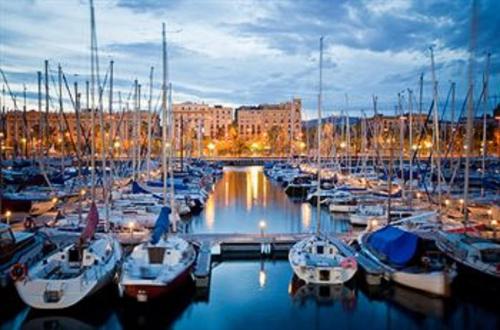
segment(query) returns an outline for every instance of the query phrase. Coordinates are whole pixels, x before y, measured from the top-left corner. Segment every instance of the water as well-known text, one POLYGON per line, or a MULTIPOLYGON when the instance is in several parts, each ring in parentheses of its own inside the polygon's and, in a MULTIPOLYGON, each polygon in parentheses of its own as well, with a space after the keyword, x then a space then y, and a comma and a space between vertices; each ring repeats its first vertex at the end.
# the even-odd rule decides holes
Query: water
MULTIPOLYGON (((265 232, 274 233, 289 233, 312 232, 316 231, 317 208, 310 204, 291 200, 277 183, 273 183, 264 175, 262 167, 256 166, 248 167, 225 167, 223 178, 219 181, 207 202, 204 212, 190 221, 188 230, 193 232, 240 233, 260 233, 259 221, 265 221, 266 225, 265 232)), ((349 224, 346 218, 333 217, 327 210, 321 209, 321 230, 327 232, 341 232, 349 230, 349 224)))
MULTIPOLYGON (((93 328, 108 329, 248 329, 357 329, 361 328, 380 329, 500 329, 499 294, 488 293, 487 289, 482 291, 458 282, 451 299, 433 298, 399 286, 367 287, 361 278, 348 285, 341 287, 301 287, 293 278, 293 272, 286 260, 224 261, 213 268, 210 293, 196 293, 192 285, 187 286, 176 296, 145 305, 120 300, 113 285, 71 311, 37 312, 29 309, 18 302, 14 293, 3 293, 0 305, 0 329, 89 329, 93 328)), ((266 232, 307 232, 315 229, 316 209, 307 204, 291 202, 279 187, 267 180, 258 167, 226 169, 223 179, 219 181, 205 211, 192 220, 188 230, 196 232, 259 232, 258 221, 265 220, 267 224, 266 232)), ((326 212, 321 212, 321 227, 330 231, 342 231, 347 229, 345 220, 333 218, 326 212)))

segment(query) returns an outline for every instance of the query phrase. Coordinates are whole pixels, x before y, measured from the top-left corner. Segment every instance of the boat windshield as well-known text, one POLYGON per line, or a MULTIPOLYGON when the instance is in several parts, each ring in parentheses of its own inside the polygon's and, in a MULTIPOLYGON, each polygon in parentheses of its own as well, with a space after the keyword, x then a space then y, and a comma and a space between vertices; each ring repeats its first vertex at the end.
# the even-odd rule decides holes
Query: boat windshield
POLYGON ((500 249, 486 249, 481 251, 481 260, 486 263, 500 263, 500 249))

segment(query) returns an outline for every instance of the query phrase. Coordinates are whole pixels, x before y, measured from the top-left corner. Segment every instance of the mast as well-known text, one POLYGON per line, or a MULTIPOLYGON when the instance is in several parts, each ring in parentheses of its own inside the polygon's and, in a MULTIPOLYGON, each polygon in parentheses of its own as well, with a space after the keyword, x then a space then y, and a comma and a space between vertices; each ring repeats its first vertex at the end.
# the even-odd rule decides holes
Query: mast
POLYGON ((136 153, 137 145, 137 138, 138 140, 137 133, 137 127, 136 123, 137 119, 138 89, 138 83, 137 79, 135 80, 134 81, 134 109, 132 115, 132 137, 133 141, 132 156, 132 176, 135 181, 136 179, 136 167, 137 169, 136 159, 137 151, 136 153))
POLYGON ((399 143, 399 158, 400 174, 402 179, 401 181, 402 195, 403 199, 405 198, 404 181, 404 163, 403 159, 404 145, 404 120, 405 120, 403 112, 402 103, 402 97, 401 93, 398 93, 398 103, 399 125, 399 136, 400 134, 399 143))
POLYGON ((410 89, 408 89, 408 96, 409 118, 408 124, 409 132, 409 146, 408 150, 409 158, 409 184, 408 191, 409 201, 410 207, 412 206, 413 196, 413 157, 412 153, 413 147, 413 91, 410 89))
POLYGON ((95 182, 96 184, 95 175, 95 117, 96 103, 95 96, 96 84, 100 87, 98 52, 96 31, 95 16, 94 5, 93 0, 90 0, 90 8, 91 30, 91 98, 91 166, 92 190, 92 202, 95 202, 95 182))
POLYGON ((317 202, 317 235, 319 235, 321 230, 321 209, 320 205, 321 185, 321 112, 322 90, 322 72, 323 50, 323 35, 320 38, 320 46, 319 69, 319 81, 318 104, 317 113, 318 117, 317 136, 318 141, 317 152, 317 162, 318 160, 317 169, 317 195, 318 193, 317 202))
POLYGON ((487 55, 485 72, 483 78, 483 116, 482 139, 482 160, 481 183, 482 181, 481 188, 481 197, 484 197, 484 180, 486 168, 485 166, 486 160, 487 147, 486 140, 487 136, 486 132, 487 126, 488 101, 488 94, 489 74, 490 58, 491 54, 489 52, 487 55))
POLYGON ((351 145, 350 125, 350 121, 348 109, 349 105, 349 101, 347 93, 345 95, 346 105, 346 109, 345 114, 346 114, 345 118, 346 142, 346 161, 348 168, 348 173, 350 176, 351 172, 352 162, 350 149, 351 145))
MULTIPOLYGON (((107 150, 109 157, 109 165, 110 169, 109 186, 110 192, 113 186, 114 178, 114 163, 113 152, 115 133, 115 122, 113 116, 113 89, 114 67, 114 62, 112 59, 110 62, 110 75, 109 98, 109 119, 110 123, 109 136, 109 145, 107 150)), ((110 193, 110 198, 112 198, 112 194, 110 193)))
POLYGON ((38 70, 37 74, 38 82, 38 102, 39 124, 38 136, 39 142, 39 154, 40 160, 38 161, 42 161, 43 153, 43 132, 44 130, 42 106, 42 72, 38 70))
POLYGON ((433 107, 434 137, 434 148, 433 155, 435 152, 435 156, 437 171, 437 178, 438 200, 439 211, 438 214, 438 219, 440 219, 442 206, 441 199, 442 201, 441 182, 441 162, 440 139, 439 121, 438 104, 438 93, 437 86, 438 84, 436 80, 435 69, 434 56, 433 49, 434 48, 430 47, 431 57, 431 65, 433 88, 433 107))
POLYGON ((141 122, 142 124, 141 115, 141 84, 138 84, 138 92, 136 119, 136 124, 137 128, 136 131, 137 137, 136 135, 137 146, 136 150, 137 156, 136 160, 137 170, 137 175, 140 179, 141 168, 142 170, 141 161, 141 151, 142 147, 141 138, 141 122))
POLYGON ((106 141, 104 123, 104 118, 103 95, 103 87, 99 86, 99 120, 101 143, 101 156, 102 184, 102 188, 103 198, 105 205, 105 229, 107 232, 109 217, 109 204, 107 184, 108 184, 107 178, 106 161, 106 141))
MULTIPOLYGON (((81 138, 82 130, 81 132, 80 113, 80 102, 81 96, 78 91, 78 86, 77 82, 74 83, 75 99, 75 104, 76 130, 77 133, 76 136, 77 143, 76 148, 78 164, 78 177, 81 183, 82 178, 81 165, 81 138)), ((78 221, 80 225, 82 222, 82 199, 83 195, 81 191, 78 191, 78 221)))
POLYGON ((49 91, 48 70, 48 60, 45 60, 44 65, 45 63, 45 111, 46 109, 45 116, 45 137, 47 145, 47 149, 46 151, 48 156, 48 151, 50 148, 50 141, 49 136, 50 138, 49 131, 49 91))
POLYGON ((31 142, 30 135, 30 134, 27 121, 27 90, 26 85, 23 84, 23 112, 24 132, 24 136, 25 142, 24 146, 25 150, 24 149, 25 158, 28 159, 28 147, 30 140, 31 142))
POLYGON ((162 115, 163 119, 162 128, 162 150, 161 155, 162 159, 163 181, 163 205, 166 206, 167 204, 167 69, 166 46, 165 23, 162 23, 162 63, 163 69, 162 80, 162 115))
POLYGON ((470 93, 470 97, 468 98, 467 109, 466 141, 466 157, 465 162, 464 185, 464 203, 463 207, 464 213, 464 223, 467 224, 469 219, 468 216, 469 182, 470 160, 472 152, 473 125, 474 99, 473 97, 474 93, 473 88, 474 84, 473 71, 476 40, 476 35, 475 35, 477 24, 477 1, 474 0, 472 4, 472 10, 470 32, 469 56, 468 75, 468 82, 470 93))
POLYGON ((152 108, 153 86, 153 81, 154 67, 150 67, 150 79, 149 90, 148 109, 148 113, 147 136, 147 152, 146 173, 147 178, 148 182, 150 180, 151 162, 151 149, 152 127, 151 129, 152 121, 152 108))
POLYGON ((60 63, 58 66, 58 72, 59 94, 59 100, 60 120, 59 118, 60 124, 60 131, 61 143, 60 147, 61 157, 61 170, 62 176, 64 173, 64 159, 65 153, 64 142, 64 130, 63 109, 62 88, 62 69, 60 63))

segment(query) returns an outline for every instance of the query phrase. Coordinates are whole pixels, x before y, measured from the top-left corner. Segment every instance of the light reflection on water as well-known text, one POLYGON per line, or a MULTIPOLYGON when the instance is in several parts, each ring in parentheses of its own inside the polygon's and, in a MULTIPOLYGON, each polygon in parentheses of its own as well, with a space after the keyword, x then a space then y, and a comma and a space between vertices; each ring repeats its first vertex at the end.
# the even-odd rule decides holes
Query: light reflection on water
MULTIPOLYGON (((250 166, 248 167, 225 167, 224 175, 216 185, 213 192, 208 199, 205 209, 200 215, 194 217, 188 226, 190 232, 212 232, 225 233, 229 232, 250 233, 259 233, 259 222, 263 219, 266 223, 266 232, 285 233, 311 232, 316 230, 316 208, 307 202, 293 201, 284 194, 284 190, 278 183, 272 182, 265 176, 261 166, 250 166)), ((349 229, 346 219, 338 217, 334 218, 326 209, 321 211, 321 227, 323 232, 332 232, 345 231, 349 229)))

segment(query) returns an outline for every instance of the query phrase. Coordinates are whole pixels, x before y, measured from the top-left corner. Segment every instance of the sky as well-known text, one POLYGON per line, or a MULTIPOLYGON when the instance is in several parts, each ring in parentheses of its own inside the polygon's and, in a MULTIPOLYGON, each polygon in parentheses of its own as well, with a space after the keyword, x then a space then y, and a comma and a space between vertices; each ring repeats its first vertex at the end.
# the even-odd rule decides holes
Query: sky
MULTIPOLYGON (((406 110, 409 106, 409 89, 418 97, 420 73, 424 73, 423 108, 428 108, 432 93, 430 46, 434 49, 440 104, 443 108, 452 81, 457 83, 457 105, 461 105, 465 96, 471 29, 471 2, 459 0, 449 1, 420 0, 407 1, 395 0, 346 1, 290 0, 95 0, 95 6, 101 80, 105 75, 111 59, 115 64, 115 103, 119 102, 119 90, 124 104, 128 101, 134 78, 143 85, 143 100, 147 100, 150 68, 154 66, 154 89, 153 104, 157 104, 161 80, 161 24, 166 22, 169 62, 169 77, 173 87, 173 102, 194 101, 233 106, 282 102, 295 97, 302 98, 305 118, 316 117, 319 68, 319 38, 324 35, 323 86, 323 115, 338 114, 346 108, 352 115, 373 114, 372 96, 376 94, 380 111, 393 114, 400 92, 402 107, 406 110)), ((70 85, 77 81, 82 89, 90 73, 90 13, 88 0, 0 0, 0 65, 21 107, 23 86, 27 86, 28 104, 36 106, 37 88, 37 71, 44 71, 44 59, 49 60, 52 102, 57 106, 57 65, 61 65, 70 85)), ((489 106, 491 110, 499 93, 500 25, 500 0, 478 0, 475 57, 473 68, 476 99, 481 91, 487 53, 492 53, 489 74, 489 106)), ((1 101, 12 107, 12 98, 5 96, 1 101)), ((65 109, 70 108, 68 95, 64 90, 65 109)))

